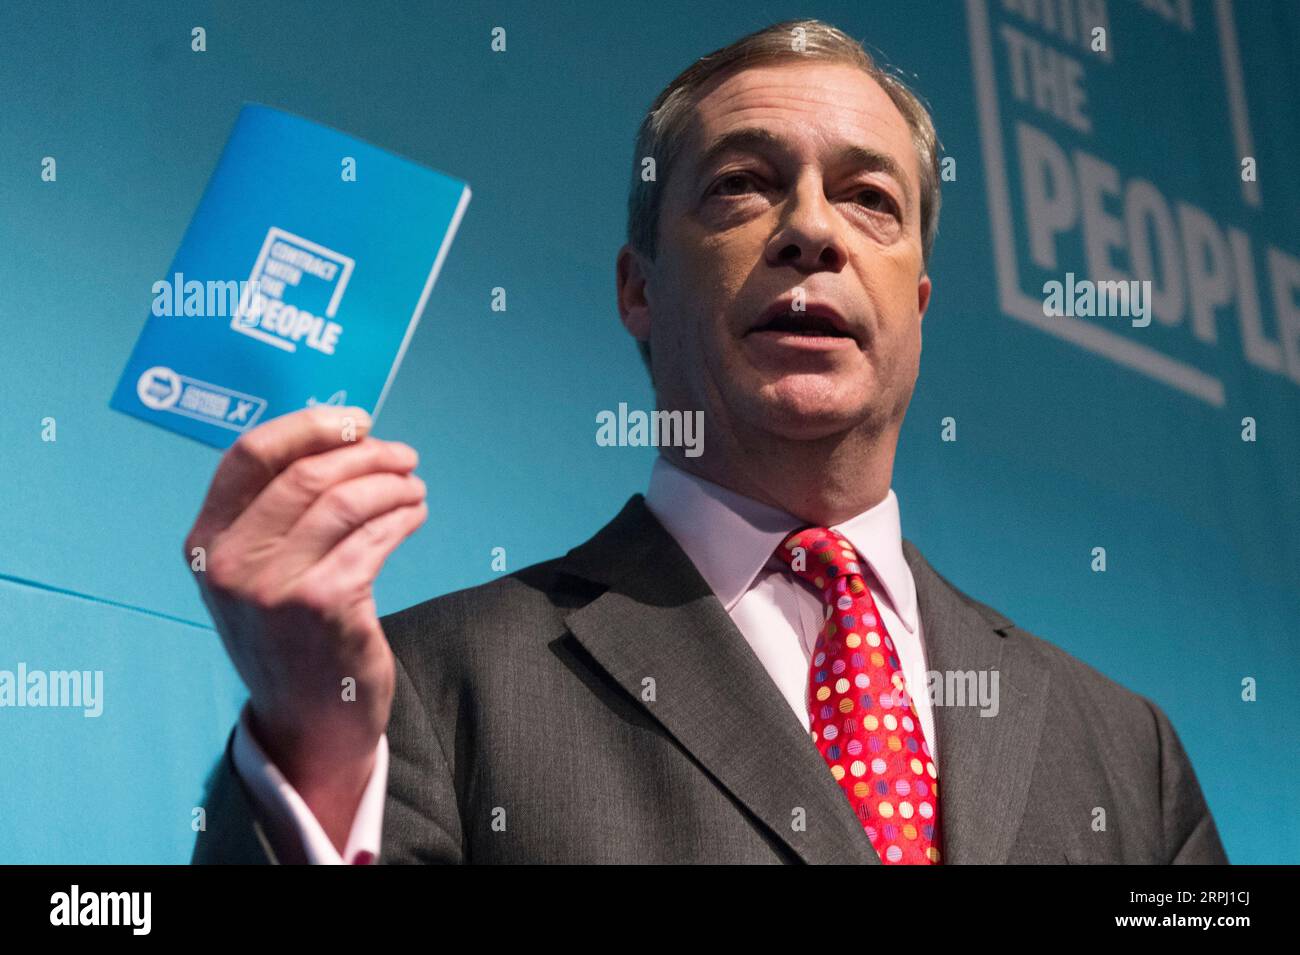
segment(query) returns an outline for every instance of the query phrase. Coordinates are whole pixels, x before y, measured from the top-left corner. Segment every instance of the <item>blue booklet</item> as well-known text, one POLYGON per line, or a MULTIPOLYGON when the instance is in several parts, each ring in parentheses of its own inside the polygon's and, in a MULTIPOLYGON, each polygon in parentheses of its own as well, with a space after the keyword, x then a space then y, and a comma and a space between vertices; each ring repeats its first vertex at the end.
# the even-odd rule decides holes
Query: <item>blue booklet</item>
POLYGON ((277 109, 249 103, 240 114, 167 274, 153 285, 150 314, 109 404, 113 408, 220 448, 229 447, 241 433, 273 417, 317 403, 348 404, 378 415, 472 194, 467 184, 323 126, 277 109))

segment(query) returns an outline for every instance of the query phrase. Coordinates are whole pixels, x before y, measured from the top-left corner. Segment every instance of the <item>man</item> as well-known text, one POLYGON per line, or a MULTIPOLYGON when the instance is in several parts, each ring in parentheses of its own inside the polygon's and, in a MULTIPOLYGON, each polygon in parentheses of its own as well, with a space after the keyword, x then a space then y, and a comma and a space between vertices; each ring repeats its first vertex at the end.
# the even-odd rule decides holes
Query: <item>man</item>
MULTIPOLYGON (((364 411, 319 406, 269 422, 242 437, 223 458, 186 545, 209 553, 198 585, 251 696, 215 778, 195 861, 428 862, 1227 862, 1213 821, 1177 735, 1161 710, 949 585, 900 534, 899 503, 890 485, 898 433, 916 381, 939 205, 936 134, 924 106, 846 35, 814 20, 775 24, 701 60, 674 80, 651 107, 638 138, 627 244, 617 259, 618 310, 650 366, 659 408, 703 411, 704 454, 663 447, 648 488, 590 540, 561 557, 377 620, 371 585, 385 558, 428 514, 412 449, 370 437, 364 411)), ((470 534, 447 545, 481 548, 470 534)))

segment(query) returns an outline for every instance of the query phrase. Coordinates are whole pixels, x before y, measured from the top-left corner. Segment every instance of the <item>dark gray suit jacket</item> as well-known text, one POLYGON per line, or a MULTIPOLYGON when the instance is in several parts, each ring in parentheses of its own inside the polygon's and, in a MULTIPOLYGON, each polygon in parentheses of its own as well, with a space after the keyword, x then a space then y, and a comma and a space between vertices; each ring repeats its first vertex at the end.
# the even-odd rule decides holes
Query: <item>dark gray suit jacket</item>
MULTIPOLYGON (((566 556, 385 616, 381 623, 398 661, 396 694, 389 728, 390 766, 380 861, 393 863, 492 862, 736 862, 879 863, 862 826, 803 726, 695 567, 637 494, 611 523, 566 556)), ((909 540, 903 549, 915 579, 930 671, 999 671, 1000 706, 996 716, 981 716, 977 706, 936 706, 943 861, 952 863, 1226 863, 1227 859, 1192 767, 1166 714, 1152 703, 958 591, 934 571, 909 540)), ((251 809, 226 747, 207 800, 207 825, 193 852, 197 863, 278 861, 251 809)))

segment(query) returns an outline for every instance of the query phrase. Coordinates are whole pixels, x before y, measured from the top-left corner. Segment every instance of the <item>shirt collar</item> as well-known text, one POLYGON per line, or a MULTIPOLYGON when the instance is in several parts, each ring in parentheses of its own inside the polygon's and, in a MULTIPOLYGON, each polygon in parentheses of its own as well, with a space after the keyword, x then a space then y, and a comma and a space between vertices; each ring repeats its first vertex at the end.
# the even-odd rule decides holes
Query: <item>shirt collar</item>
MULTIPOLYGON (((675 539, 729 613, 744 595, 786 536, 807 523, 786 512, 744 496, 684 470, 661 456, 656 456, 645 498, 646 505, 675 539)), ((844 522, 831 526, 851 543, 871 569, 892 608, 909 632, 916 632, 918 612, 914 580, 903 553, 898 499, 892 487, 882 501, 844 522)))

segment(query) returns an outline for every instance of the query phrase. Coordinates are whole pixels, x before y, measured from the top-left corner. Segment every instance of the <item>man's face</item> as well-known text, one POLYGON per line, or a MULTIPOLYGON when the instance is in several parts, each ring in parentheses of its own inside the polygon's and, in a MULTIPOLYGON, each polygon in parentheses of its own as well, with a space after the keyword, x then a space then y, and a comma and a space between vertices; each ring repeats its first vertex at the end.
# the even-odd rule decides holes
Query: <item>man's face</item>
POLYGON ((898 430, 919 371, 921 324, 931 285, 923 273, 919 196, 919 160, 905 119, 878 83, 853 66, 814 62, 753 67, 714 82, 698 102, 695 121, 662 197, 656 261, 645 265, 644 307, 638 308, 620 287, 625 325, 639 338, 649 331, 660 407, 705 409, 713 424, 741 437, 759 432, 797 440, 817 439, 863 425, 898 430), (805 312, 795 308, 801 289, 805 312))

